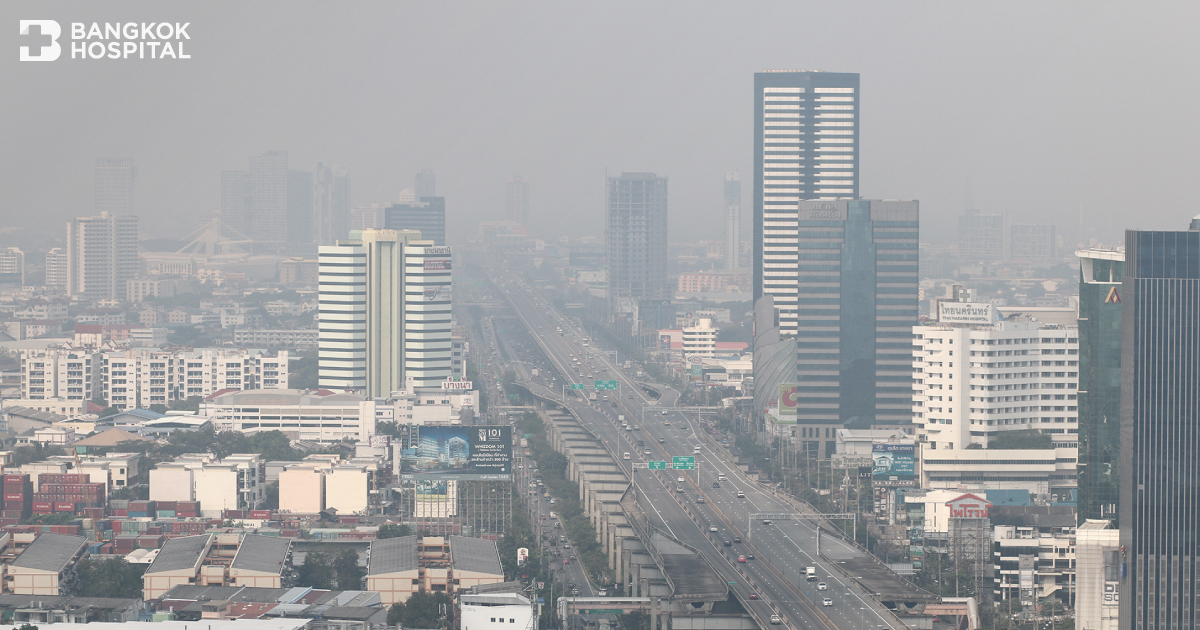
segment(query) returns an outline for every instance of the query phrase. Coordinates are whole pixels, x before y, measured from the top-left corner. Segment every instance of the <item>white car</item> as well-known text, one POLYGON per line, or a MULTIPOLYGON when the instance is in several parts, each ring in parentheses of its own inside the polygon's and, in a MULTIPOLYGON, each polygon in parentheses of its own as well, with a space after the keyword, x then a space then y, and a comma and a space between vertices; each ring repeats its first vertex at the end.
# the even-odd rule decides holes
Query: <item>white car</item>
POLYGON ((833 603, 831 598, 824 598, 822 602, 822 605, 828 607, 828 606, 832 606, 833 603))
POLYGON ((677 478, 677 482, 682 483, 685 481, 684 477, 681 476, 677 478))
POLYGON ((818 583, 817 587, 819 591, 824 591, 828 589, 828 585, 824 582, 819 582, 821 583, 818 583))

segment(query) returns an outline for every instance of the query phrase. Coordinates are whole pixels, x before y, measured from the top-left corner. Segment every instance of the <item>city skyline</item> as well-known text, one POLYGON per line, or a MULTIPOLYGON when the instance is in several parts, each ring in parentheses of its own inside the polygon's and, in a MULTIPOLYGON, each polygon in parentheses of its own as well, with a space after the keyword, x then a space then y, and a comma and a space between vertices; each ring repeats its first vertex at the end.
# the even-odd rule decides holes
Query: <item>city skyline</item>
MULTIPOLYGON (((936 243, 954 239, 947 222, 967 207, 1011 214, 1014 223, 1055 223, 1073 248, 1082 208, 1085 228, 1105 242, 1118 243, 1128 207, 1170 208, 1186 203, 1169 184, 1197 168, 1185 142, 1198 123, 1189 116, 1200 96, 1189 86, 1163 105, 1157 115, 1167 123, 1149 133, 1125 121, 1138 96, 1187 73, 1185 58, 1169 44, 1199 9, 1177 6, 1156 13, 1135 7, 1073 3, 1037 8, 1039 20, 1026 19, 1034 4, 993 7, 883 6, 866 22, 853 6, 809 7, 776 5, 770 12, 721 13, 694 6, 684 30, 664 8, 649 9, 637 24, 621 23, 612 12, 532 3, 513 12, 479 6, 462 18, 483 32, 450 28, 451 19, 433 6, 410 11, 362 8, 360 17, 371 31, 400 23, 405 37, 382 37, 389 59, 419 58, 427 50, 466 50, 491 40, 495 54, 468 64, 461 54, 432 55, 428 64, 402 64, 390 81, 369 81, 336 60, 375 57, 348 34, 336 30, 299 46, 284 33, 321 31, 337 14, 301 11, 282 17, 261 7, 247 8, 241 21, 219 19, 232 5, 171 7, 160 18, 191 22, 206 53, 180 64, 20 64, 15 57, 0 61, 29 98, 5 101, 7 114, 29 121, 11 137, 0 181, 13 194, 0 203, 7 226, 29 229, 39 215, 66 221, 91 202, 90 165, 98 155, 137 158, 138 209, 146 237, 179 237, 219 207, 218 173, 245 168, 243 157, 285 147, 294 165, 336 161, 355 173, 356 203, 390 202, 422 167, 438 171, 438 194, 453 199, 465 224, 501 217, 503 182, 515 172, 538 185, 533 222, 545 235, 599 232, 604 192, 594 182, 603 171, 648 170, 672 177, 676 204, 671 214, 680 240, 719 238, 721 173, 734 169, 751 174, 752 150, 745 133, 752 73, 772 68, 804 67, 857 72, 864 78, 863 129, 873 140, 863 146, 862 196, 921 199, 930 227, 924 238, 936 243), (465 69, 501 77, 524 63, 539 70, 515 75, 482 118, 471 113, 471 84, 440 81, 465 69), (800 41, 786 35, 785 24, 815 20, 859 24, 872 46, 844 47, 834 32, 822 31, 800 41), (626 75, 618 69, 671 50, 684 53, 671 73, 626 75), (567 30, 535 31, 528 45, 561 51, 552 57, 531 59, 517 36, 532 22, 572 24, 567 30), (112 87, 146 79, 151 72, 159 88, 137 102, 103 97, 112 87), (629 43, 609 64, 586 23, 629 43), (335 89, 314 92, 297 73, 301 67, 325 68, 335 89), (298 62, 268 73, 255 60, 265 48, 298 62), (227 88, 256 98, 227 99, 203 80, 220 75, 227 88), (99 97, 85 102, 69 95, 94 75, 99 97), (736 44, 719 54, 705 48, 732 32, 736 44), (45 138, 57 121, 70 120, 61 142, 45 138), (1129 87, 1114 94, 1109 87, 1114 67, 1129 87), (546 76, 568 76, 567 91, 560 91, 546 76), (1090 130, 1099 120, 1112 123, 1105 137, 1090 130), (629 85, 627 100, 605 86, 629 85), (1130 155, 1164 155, 1162 160, 1129 160, 1130 155), (357 98, 334 97, 352 86, 357 98), (288 28, 267 28, 281 18, 288 28), (1010 32, 1006 38, 975 33, 1010 32)), ((1170 216, 1152 209, 1144 213, 1145 228, 1169 229, 1170 216)), ((46 16, 62 20, 89 5, 66 2, 46 16)), ((18 18, 20 1, 0 7, 4 15, 18 18)), ((166 9, 133 1, 134 14, 166 9)))

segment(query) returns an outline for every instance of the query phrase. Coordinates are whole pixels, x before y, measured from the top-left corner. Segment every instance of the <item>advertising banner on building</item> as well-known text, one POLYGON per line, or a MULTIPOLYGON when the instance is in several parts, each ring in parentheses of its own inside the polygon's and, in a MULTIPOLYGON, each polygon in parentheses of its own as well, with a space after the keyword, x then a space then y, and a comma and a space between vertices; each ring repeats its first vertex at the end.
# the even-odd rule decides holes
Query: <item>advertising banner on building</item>
POLYGON ((944 301, 938 303, 938 319, 939 323, 956 324, 989 325, 996 323, 996 316, 995 307, 991 304, 978 303, 950 302, 944 301))
POLYGON ((437 479, 454 480, 510 480, 512 464, 511 426, 419 426, 409 426, 410 436, 406 447, 401 450, 401 480, 437 479))
POLYGON ((873 467, 872 478, 876 480, 912 480, 915 476, 915 445, 909 444, 872 444, 873 467))
POLYGON ((779 416, 796 416, 798 405, 798 385, 794 383, 784 383, 779 386, 779 416))

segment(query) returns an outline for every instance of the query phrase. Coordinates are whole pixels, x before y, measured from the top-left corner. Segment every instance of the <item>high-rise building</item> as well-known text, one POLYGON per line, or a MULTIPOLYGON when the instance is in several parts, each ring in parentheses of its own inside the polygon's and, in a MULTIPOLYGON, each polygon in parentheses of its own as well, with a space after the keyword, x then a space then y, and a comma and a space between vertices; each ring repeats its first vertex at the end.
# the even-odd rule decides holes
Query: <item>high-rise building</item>
POLYGON ((62 248, 53 248, 46 252, 44 261, 45 277, 45 284, 48 286, 67 286, 69 279, 69 257, 66 251, 62 248))
POLYGON ((415 177, 415 196, 419 199, 427 197, 434 197, 437 195, 436 190, 436 177, 433 170, 426 168, 418 172, 415 177))
MULTIPOLYGON (((316 177, 316 187, 314 209, 314 236, 318 245, 333 245, 338 239, 345 238, 350 230, 351 198, 351 179, 346 169, 339 165, 318 163, 316 177)), ((368 227, 377 227, 374 224, 368 227)))
POLYGON ((513 176, 506 184, 506 207, 509 220, 522 225, 528 225, 529 195, 529 184, 519 176, 513 176))
POLYGON ((260 156, 251 156, 250 161, 250 188, 253 206, 249 224, 250 232, 248 236, 260 243, 283 243, 287 241, 288 193, 288 156, 286 151, 269 151, 260 156))
POLYGON ((913 417, 919 436, 929 450, 964 450, 974 445, 995 448, 995 440, 1003 433, 1013 431, 1034 431, 1050 435, 1053 448, 1078 448, 1077 392, 1078 372, 1078 329, 1027 321, 995 321, 994 309, 988 304, 942 302, 942 308, 954 309, 938 323, 914 327, 912 358, 914 377, 912 393, 913 417))
POLYGON ((799 201, 813 199, 855 198, 859 196, 859 75, 855 73, 829 73, 817 71, 773 71, 754 74, 754 104, 755 109, 753 209, 754 273, 754 300, 765 294, 774 294, 777 308, 794 308, 796 273, 795 229, 799 201))
POLYGON ((96 212, 107 212, 111 214, 132 214, 134 210, 134 181, 137 173, 133 158, 97 158, 95 164, 95 179, 94 200, 96 212))
POLYGON ((1078 409, 1080 448, 1078 463, 1078 518, 1081 525, 1088 519, 1109 519, 1118 527, 1120 429, 1121 417, 1121 332, 1122 310, 1121 290, 1125 266, 1125 252, 1113 250, 1089 249, 1075 252, 1080 261, 1079 306, 1079 402, 1078 409))
POLYGON ((1058 258, 1056 225, 1021 224, 1011 224, 1010 229, 1010 258, 1015 260, 1047 262, 1058 258))
POLYGON ((982 213, 977 210, 968 210, 958 219, 958 256, 965 261, 992 261, 1004 259, 1004 248, 1003 215, 982 213))
POLYGON ((735 171, 726 174, 724 185, 725 219, 725 236, 724 250, 725 267, 728 271, 738 269, 739 264, 741 237, 741 184, 739 174, 735 171))
POLYGON ((426 368, 434 364, 427 355, 435 345, 427 339, 445 324, 446 370, 439 382, 449 375, 450 318, 449 313, 449 248, 438 248, 412 230, 371 229, 352 233, 350 239, 319 248, 318 370, 320 386, 334 389, 362 390, 368 396, 387 396, 393 391, 405 389, 407 377, 427 378, 426 368), (414 249, 422 251, 444 249, 436 265, 432 261, 418 266, 409 253, 414 249), (426 321, 429 304, 441 304, 438 296, 445 296, 445 316, 426 321), (434 290, 433 298, 419 302, 414 300, 416 294, 430 288, 434 290), (428 276, 435 272, 444 276, 446 287, 440 294, 440 282, 430 282, 428 276))
POLYGON ((23 251, 16 247, 7 247, 5 248, 0 248, 0 283, 18 284, 25 285, 25 255, 23 251))
POLYGON ((433 241, 433 245, 444 246, 446 242, 446 222, 445 201, 444 197, 420 197, 418 201, 402 201, 384 209, 383 228, 397 230, 416 230, 421 232, 424 239, 433 241))
POLYGON ((1120 492, 1119 499, 1121 557, 1120 580, 1120 629, 1158 629, 1195 628, 1200 622, 1200 527, 1196 527, 1200 506, 1200 216, 1189 231, 1126 231, 1125 268, 1120 294, 1122 309, 1120 492))
POLYGON ((790 255, 776 254, 766 260, 764 285, 777 304, 781 334, 797 338, 798 414, 814 422, 871 425, 905 425, 911 423, 912 351, 913 326, 918 322, 918 250, 919 210, 917 201, 843 200, 801 201, 788 230, 777 230, 770 238, 790 242, 790 255))
POLYGON ((667 270, 668 220, 668 197, 667 178, 650 173, 627 172, 607 179, 607 212, 606 235, 608 274, 608 295, 611 302, 669 299, 671 294, 667 270))
POLYGON ((404 296, 404 369, 406 382, 411 381, 414 387, 437 387, 452 376, 452 259, 450 247, 424 242, 410 242, 404 247, 405 269, 404 296))
POLYGON ((69 296, 87 299, 125 299, 127 281, 135 279, 138 272, 138 217, 127 215, 109 215, 106 211, 98 215, 89 217, 81 217, 68 221, 67 238, 68 267, 67 290, 69 296))
POLYGON ((221 202, 220 219, 223 224, 237 233, 226 235, 239 238, 250 235, 249 221, 253 211, 253 199, 250 173, 243 171, 221 171, 221 202))
POLYGON ((314 217, 315 213, 314 194, 314 174, 308 171, 296 170, 287 170, 287 194, 286 199, 287 207, 286 238, 289 245, 296 246, 310 245, 314 243, 314 217))

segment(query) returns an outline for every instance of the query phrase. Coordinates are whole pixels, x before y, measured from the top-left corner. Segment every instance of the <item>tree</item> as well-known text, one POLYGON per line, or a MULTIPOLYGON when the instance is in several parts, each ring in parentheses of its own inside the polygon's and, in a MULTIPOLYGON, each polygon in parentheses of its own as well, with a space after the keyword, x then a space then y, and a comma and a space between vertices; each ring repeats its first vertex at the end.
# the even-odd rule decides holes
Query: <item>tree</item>
POLYGON ((425 592, 419 592, 412 595, 405 604, 403 619, 403 625, 410 628, 431 628, 452 627, 454 607, 452 599, 444 592, 431 593, 425 592))
POLYGON ((386 622, 388 626, 399 626, 403 621, 405 613, 405 604, 402 602, 397 602, 390 607, 388 611, 386 622))
POLYGON ((648 614, 643 611, 632 611, 634 612, 619 615, 618 620, 621 627, 625 630, 649 630, 650 626, 650 619, 648 614))
POLYGON ((318 387, 318 359, 315 352, 301 353, 296 359, 290 361, 289 372, 289 386, 294 389, 314 389, 318 387))
POLYGON ((88 558, 77 563, 76 570, 79 579, 75 594, 86 597, 141 598, 143 583, 142 576, 147 565, 127 563, 124 559, 114 558, 99 560, 88 558))
POLYGON ((410 526, 403 524, 387 523, 379 527, 376 538, 383 539, 406 536, 412 535, 412 530, 410 526))
POLYGON ((279 501, 279 482, 277 480, 270 483, 265 487, 264 494, 264 503, 262 507, 263 509, 274 510, 278 509, 279 501))
POLYGON ((333 563, 333 568, 336 578, 338 588, 342 590, 362 590, 362 580, 365 575, 365 570, 359 564, 360 557, 355 549, 348 548, 339 553, 333 563))
POLYGON ((1008 431, 1001 431, 989 443, 988 449, 1049 449, 1052 445, 1052 436, 1041 432, 1035 429, 1008 431))
POLYGON ((335 572, 328 555, 321 552, 308 552, 298 572, 297 585, 318 589, 334 589, 335 572))

